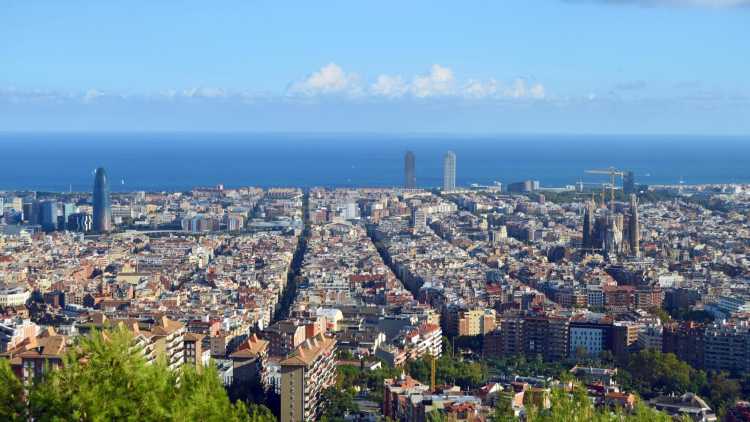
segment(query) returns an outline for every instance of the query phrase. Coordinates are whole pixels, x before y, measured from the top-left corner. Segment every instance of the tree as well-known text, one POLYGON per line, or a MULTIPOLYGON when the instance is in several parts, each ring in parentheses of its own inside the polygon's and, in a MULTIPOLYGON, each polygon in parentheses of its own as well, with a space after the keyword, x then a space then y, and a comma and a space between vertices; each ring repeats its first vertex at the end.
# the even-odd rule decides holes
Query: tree
POLYGON ((674 354, 669 353, 665 354, 652 349, 645 349, 630 356, 621 379, 625 388, 631 388, 648 398, 661 394, 680 394, 691 391, 698 392, 705 386, 706 373, 694 369, 687 363, 679 360, 674 354))
MULTIPOLYGON (((621 409, 597 408, 588 397, 585 390, 578 385, 571 392, 558 388, 552 389, 549 408, 539 408, 532 406, 526 406, 526 422, 556 422, 560 421, 581 422, 671 422, 672 418, 666 414, 639 404, 630 412, 625 412, 621 409)), ((512 413, 505 404, 504 409, 496 411, 492 421, 499 422, 512 421, 512 413)))
POLYGON ((446 419, 444 413, 439 410, 432 410, 425 415, 425 418, 426 422, 444 422, 446 419))
POLYGON ((712 406, 716 413, 722 416, 726 412, 726 408, 732 405, 738 400, 742 393, 741 385, 738 381, 729 378, 727 373, 722 372, 718 373, 712 373, 709 378, 709 382, 703 392, 702 392, 712 406))
POLYGON ((323 391, 323 399, 327 404, 326 410, 323 419, 329 421, 343 421, 348 414, 359 412, 359 407, 354 401, 354 395, 352 391, 348 389, 342 389, 335 387, 331 387, 323 391))
POLYGON ((7 359, 0 359, 0 420, 12 422, 27 420, 27 415, 26 408, 23 401, 23 386, 13 372, 7 359))
MULTIPOLYGON (((203 368, 199 371, 188 365, 177 371, 170 371, 163 362, 147 364, 140 351, 134 346, 132 335, 125 328, 119 328, 114 331, 92 334, 83 338, 65 355, 61 369, 50 372, 41 380, 31 386, 28 396, 28 407, 32 418, 36 421, 58 421, 65 420, 88 421, 122 420, 127 421, 178 421, 191 420, 214 421, 251 421, 250 415, 242 402, 231 403, 213 367, 203 368)), ((253 422, 262 422, 276 420, 256 410, 253 422)))
POLYGON ((249 422, 267 422, 276 421, 276 418, 270 409, 264 405, 254 403, 250 403, 248 410, 249 416, 250 414, 249 422))

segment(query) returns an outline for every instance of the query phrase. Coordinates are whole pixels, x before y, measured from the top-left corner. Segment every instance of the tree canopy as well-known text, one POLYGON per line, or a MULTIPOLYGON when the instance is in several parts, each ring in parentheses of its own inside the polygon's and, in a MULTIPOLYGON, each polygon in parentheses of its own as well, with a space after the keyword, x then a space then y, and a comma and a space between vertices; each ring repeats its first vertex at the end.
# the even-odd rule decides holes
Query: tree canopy
MULTIPOLYGON (((647 407, 640 403, 630 412, 625 412, 621 409, 599 408, 595 407, 583 388, 577 387, 571 392, 558 388, 553 389, 551 393, 551 407, 547 409, 542 409, 529 406, 526 410, 526 422, 556 422, 560 421, 575 422, 670 422, 674 421, 669 415, 647 407)), ((507 402, 501 399, 495 413, 491 419, 494 422, 511 422, 517 420, 507 402)))
POLYGON ((49 373, 29 386, 26 395, 5 361, 0 368, 0 398, 3 402, 0 419, 18 421, 32 419, 36 421, 184 421, 188 420, 265 422, 276 419, 264 408, 254 406, 251 414, 242 402, 231 403, 213 366, 199 370, 187 364, 177 372, 168 369, 164 363, 148 364, 138 349, 133 346, 132 335, 123 328, 104 333, 94 333, 79 340, 64 357, 62 367, 49 373))

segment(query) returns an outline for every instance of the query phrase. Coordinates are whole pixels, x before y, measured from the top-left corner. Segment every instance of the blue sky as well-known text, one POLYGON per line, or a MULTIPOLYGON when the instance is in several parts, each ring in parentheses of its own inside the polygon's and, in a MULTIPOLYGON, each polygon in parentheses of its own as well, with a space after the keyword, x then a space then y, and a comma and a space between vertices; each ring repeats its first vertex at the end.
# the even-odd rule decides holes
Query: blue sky
POLYGON ((632 133, 750 134, 750 0, 633 0, 369 1, 203 1, 161 2, 23 1, 5 0, 0 5, 0 130, 124 130, 448 132, 463 133, 632 133))

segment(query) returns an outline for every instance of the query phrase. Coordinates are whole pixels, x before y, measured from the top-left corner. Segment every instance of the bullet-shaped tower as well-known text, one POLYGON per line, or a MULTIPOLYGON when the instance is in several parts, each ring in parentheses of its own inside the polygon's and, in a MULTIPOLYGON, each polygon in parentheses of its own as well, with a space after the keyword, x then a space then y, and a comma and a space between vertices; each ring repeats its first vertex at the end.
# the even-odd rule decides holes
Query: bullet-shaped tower
POLYGON ((99 233, 105 233, 111 231, 112 217, 110 197, 110 191, 108 179, 106 172, 101 166, 96 171, 95 176, 92 202, 93 210, 93 231, 99 233))

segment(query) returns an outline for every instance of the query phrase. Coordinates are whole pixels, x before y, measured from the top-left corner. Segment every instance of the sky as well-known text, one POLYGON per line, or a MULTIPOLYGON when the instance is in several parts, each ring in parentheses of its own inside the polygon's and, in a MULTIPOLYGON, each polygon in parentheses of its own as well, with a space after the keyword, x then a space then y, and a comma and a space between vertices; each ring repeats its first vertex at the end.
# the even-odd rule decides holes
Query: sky
POLYGON ((633 0, 295 1, 110 1, 5 0, 0 3, 0 131, 218 131, 289 132, 655 134, 750 135, 750 0, 633 0))

